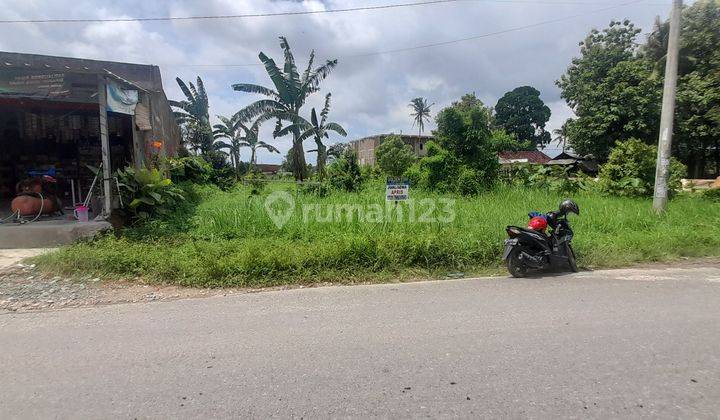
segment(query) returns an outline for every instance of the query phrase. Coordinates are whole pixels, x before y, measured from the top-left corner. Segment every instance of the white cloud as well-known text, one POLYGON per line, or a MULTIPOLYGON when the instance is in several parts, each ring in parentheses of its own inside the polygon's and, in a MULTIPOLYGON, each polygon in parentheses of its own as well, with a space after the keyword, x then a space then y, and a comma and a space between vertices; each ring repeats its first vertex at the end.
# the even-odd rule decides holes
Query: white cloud
MULTIPOLYGON (((229 85, 240 81, 270 84, 262 66, 240 67, 195 67, 191 65, 259 63, 257 55, 260 50, 279 60, 282 56, 277 39, 281 34, 288 37, 298 62, 303 66, 311 49, 316 49, 318 60, 339 57, 339 65, 323 85, 323 90, 309 101, 304 111, 321 106, 325 92, 333 92, 332 119, 345 125, 351 139, 381 132, 414 132, 407 104, 412 97, 422 96, 435 103, 433 114, 465 93, 473 92, 491 107, 500 96, 518 86, 529 85, 537 87, 553 112, 549 128, 557 128, 570 114, 553 82, 565 71, 572 57, 578 53, 578 43, 592 27, 603 27, 613 18, 629 18, 648 31, 656 14, 665 15, 669 7, 641 4, 593 14, 588 12, 598 6, 476 2, 469 1, 375 11, 250 19, 125 23, 0 25, 0 47, 4 50, 157 64, 161 66, 166 91, 170 97, 182 97, 173 79, 177 76, 190 81, 201 75, 210 94, 211 113, 229 115, 258 97, 233 91, 229 85), (450 45, 384 55, 364 55, 370 53, 445 41, 497 31, 579 13, 587 15, 559 23, 450 45)), ((138 0, 108 3, 86 0, 6 0, 2 12, 7 19, 72 17, 79 18, 129 16, 183 16, 314 10, 362 5, 388 4, 388 0, 374 0, 366 2, 338 0, 225 0, 149 2, 138 0)), ((272 127, 263 127, 265 141, 273 141, 284 153, 289 147, 289 139, 271 139, 272 127)), ((267 162, 281 161, 281 157, 261 152, 260 159, 267 162)))

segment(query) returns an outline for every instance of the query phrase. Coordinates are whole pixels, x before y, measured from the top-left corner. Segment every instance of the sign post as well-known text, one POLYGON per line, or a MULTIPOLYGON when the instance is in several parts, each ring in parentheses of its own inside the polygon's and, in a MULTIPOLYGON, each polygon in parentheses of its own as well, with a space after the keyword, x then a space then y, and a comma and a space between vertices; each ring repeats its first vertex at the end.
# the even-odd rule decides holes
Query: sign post
POLYGON ((386 186, 386 201, 393 201, 397 204, 398 201, 407 201, 409 198, 409 181, 405 180, 400 182, 391 180, 388 180, 386 186))

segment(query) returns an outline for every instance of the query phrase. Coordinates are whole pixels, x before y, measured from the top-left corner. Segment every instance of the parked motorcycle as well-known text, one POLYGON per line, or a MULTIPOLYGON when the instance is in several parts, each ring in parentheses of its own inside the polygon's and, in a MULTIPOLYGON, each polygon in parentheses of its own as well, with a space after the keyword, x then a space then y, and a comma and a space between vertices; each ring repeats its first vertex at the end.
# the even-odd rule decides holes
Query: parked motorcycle
POLYGON ((579 215, 579 207, 574 201, 568 199, 561 203, 558 211, 544 214, 538 213, 530 213, 528 227, 509 226, 505 229, 509 237, 505 242, 505 249, 503 255, 503 259, 506 263, 508 270, 513 277, 524 277, 532 270, 568 268, 572 272, 578 272, 575 255, 571 245, 574 234, 569 224, 567 217, 570 212, 579 215), (551 232, 545 233, 549 226, 551 232))

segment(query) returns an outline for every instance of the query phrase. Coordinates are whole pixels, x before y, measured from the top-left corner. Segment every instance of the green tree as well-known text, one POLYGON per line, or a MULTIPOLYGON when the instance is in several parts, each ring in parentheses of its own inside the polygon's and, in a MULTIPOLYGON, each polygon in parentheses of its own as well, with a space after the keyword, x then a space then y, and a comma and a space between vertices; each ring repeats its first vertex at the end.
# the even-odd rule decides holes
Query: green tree
MULTIPOLYGON (((657 150, 656 146, 648 145, 639 139, 630 139, 626 141, 619 141, 613 149, 607 162, 601 168, 599 175, 601 188, 605 191, 613 194, 629 196, 648 196, 652 194, 654 185, 657 150)), ((686 167, 673 157, 670 167, 670 177, 668 186, 671 191, 676 191, 680 189, 681 179, 685 176, 686 167)))
POLYGON ((280 153, 277 148, 259 139, 259 129, 263 119, 258 119, 249 127, 243 124, 239 124, 239 128, 242 129, 245 134, 239 141, 239 147, 246 147, 250 148, 251 152, 250 164, 251 170, 255 170, 257 163, 257 150, 264 149, 272 153, 280 153))
POLYGON ((641 32, 630 21, 612 21, 607 29, 600 31, 593 29, 581 44, 581 56, 574 58, 566 73, 556 82, 562 91, 562 95, 577 117, 567 121, 564 127, 570 144, 576 152, 582 155, 591 154, 601 160, 605 160, 616 140, 638 138, 647 143, 656 142, 660 107, 661 79, 653 75, 651 66, 637 55, 636 37, 641 32))
POLYGON ((401 177, 405 172, 416 160, 416 156, 412 148, 408 145, 404 143, 400 136, 392 135, 384 139, 384 141, 379 145, 375 151, 376 160, 381 170, 392 177, 397 178, 401 177))
POLYGON ((197 80, 197 86, 190 82, 186 85, 178 76, 176 82, 187 99, 180 101, 168 101, 171 106, 175 108, 174 113, 175 118, 178 124, 184 126, 188 141, 194 149, 198 150, 203 154, 209 154, 213 149, 214 138, 209 119, 209 101, 202 80, 198 75, 197 80))
POLYGON ((239 117, 237 114, 230 118, 218 115, 217 117, 222 122, 213 126, 213 133, 215 140, 215 149, 220 150, 227 150, 233 167, 238 177, 240 173, 240 142, 242 141, 238 124, 239 124, 239 117), (225 141, 223 140, 229 140, 229 143, 225 141))
POLYGON ((421 135, 424 130, 424 126, 425 122, 429 122, 430 118, 431 106, 435 104, 428 104, 427 99, 420 97, 411 100, 409 106, 412 110, 410 115, 413 119, 413 126, 418 125, 419 135, 421 135))
POLYGON ((491 111, 473 96, 464 96, 460 101, 455 103, 439 112, 436 118, 437 129, 434 133, 436 141, 442 148, 446 149, 463 163, 479 170, 488 172, 488 175, 491 179, 498 168, 497 151, 493 149, 491 145, 492 133, 491 129, 492 123, 491 111))
POLYGON ((317 173, 320 180, 325 178, 326 166, 328 151, 327 146, 322 142, 330 137, 330 132, 334 132, 344 137, 348 135, 345 130, 339 123, 327 121, 330 107, 331 92, 326 95, 324 106, 320 113, 319 120, 315 108, 312 108, 310 122, 299 116, 292 118, 292 124, 281 129, 276 136, 280 137, 290 132, 300 131, 299 141, 302 142, 309 138, 313 138, 316 144, 316 149, 310 151, 315 151, 317 154, 317 173))
MULTIPOLYGON (((675 133, 673 144, 675 154, 689 166, 692 178, 700 178, 713 171, 715 176, 720 175, 720 48, 720 0, 699 0, 683 10, 681 33, 675 133)), ((658 75, 662 77, 664 72, 669 28, 669 22, 658 20, 642 51, 645 57, 658 75)))
POLYGON ((508 133, 515 136, 519 141, 529 143, 529 150, 544 146, 552 140, 549 132, 545 131, 545 127, 551 115, 550 109, 540 98, 540 91, 530 86, 521 86, 509 92, 499 99, 495 107, 495 122, 508 133))
POLYGON ((361 188, 363 180, 356 153, 348 147, 338 159, 328 166, 328 176, 330 184, 336 188, 351 192, 357 191, 361 188))
MULTIPOLYGON (((337 60, 329 60, 322 66, 313 69, 315 53, 311 52, 308 64, 303 74, 299 74, 289 43, 285 37, 280 37, 280 45, 284 53, 284 65, 282 69, 278 67, 275 61, 261 52, 258 57, 263 64, 274 86, 274 90, 260 85, 243 83, 233 84, 233 89, 237 91, 260 94, 266 97, 251 104, 239 112, 243 120, 249 120, 258 117, 263 121, 277 119, 275 134, 282 130, 282 121, 292 121, 296 120, 302 107, 310 95, 318 91, 320 82, 325 79, 337 64, 337 60)), ((301 132, 293 129, 293 160, 293 174, 297 180, 302 180, 306 177, 307 169, 302 141, 300 140, 301 132)))
POLYGON ((497 152, 510 151, 532 150, 532 143, 529 141, 519 142, 516 137, 499 128, 491 130, 491 136, 489 142, 489 148, 497 152))
MULTIPOLYGON (((491 186, 497 178, 499 165, 491 128, 492 122, 491 110, 484 106, 474 94, 464 96, 457 102, 439 112, 436 118, 437 130, 433 133, 437 142, 426 143, 427 156, 421 159, 418 166, 407 172, 414 178, 418 178, 422 187, 440 191, 457 192, 466 195, 471 195, 491 186)), ((499 144, 505 140, 498 140, 499 144)))

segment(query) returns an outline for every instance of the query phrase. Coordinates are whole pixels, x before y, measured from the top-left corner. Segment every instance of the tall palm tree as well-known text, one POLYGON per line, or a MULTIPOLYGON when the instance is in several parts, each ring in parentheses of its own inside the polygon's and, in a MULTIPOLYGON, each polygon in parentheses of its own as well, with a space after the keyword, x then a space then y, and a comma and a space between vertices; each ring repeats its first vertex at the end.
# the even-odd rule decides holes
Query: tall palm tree
MULTIPOLYGON (((248 121, 257 117, 262 121, 277 119, 277 124, 274 134, 275 138, 282 128, 282 120, 291 121, 298 116, 301 108, 311 94, 318 91, 320 82, 325 79, 337 64, 337 60, 329 60, 323 65, 313 69, 315 54, 312 50, 306 70, 301 75, 298 71, 289 43, 285 37, 280 37, 280 45, 284 53, 284 65, 282 69, 278 67, 275 61, 261 52, 258 57, 263 64, 274 86, 274 90, 260 85, 242 83, 233 85, 233 89, 237 91, 260 94, 266 97, 251 104, 239 112, 241 119, 248 121)), ((299 130, 292 130, 293 140, 293 170, 296 180, 303 180, 306 172, 306 166, 302 141, 299 139, 301 134, 299 130)))
POLYGON ((410 114, 413 119, 413 127, 417 124, 419 131, 420 136, 424 130, 424 123, 430 121, 430 109, 433 104, 428 104, 427 99, 420 97, 411 100, 409 106, 412 110, 411 114, 410 114))
POLYGON ((330 106, 331 92, 326 95, 324 107, 320 113, 320 120, 318 117, 315 108, 312 108, 310 122, 299 116, 292 119, 292 124, 282 129, 278 134, 279 136, 296 131, 300 132, 299 141, 302 142, 312 136, 318 148, 310 151, 317 151, 317 172, 320 179, 324 179, 327 156, 327 148, 323 143, 324 138, 329 138, 329 132, 334 132, 344 137, 348 135, 345 130, 340 124, 333 122, 327 122, 330 106))
POLYGON ((570 120, 569 118, 560 128, 552 130, 555 136, 554 140, 558 141, 558 145, 562 144, 562 152, 564 153, 566 150, 566 143, 568 135, 567 125, 570 120))
POLYGON ((214 139, 209 119, 209 101, 202 80, 198 75, 197 80, 197 88, 191 81, 186 85, 179 77, 175 79, 186 98, 187 99, 180 101, 169 101, 170 105, 175 108, 174 115, 178 124, 190 126, 191 128, 193 146, 201 151, 201 153, 206 154, 212 150, 214 139))
POLYGON ((271 145, 259 139, 259 126, 263 121, 262 119, 258 119, 249 127, 243 124, 239 124, 239 126, 245 133, 245 135, 239 143, 240 147, 249 147, 251 150, 250 166, 254 170, 257 164, 256 158, 257 159, 256 153, 258 149, 265 149, 272 153, 281 153, 278 149, 271 145))
POLYGON ((240 151, 242 138, 239 129, 239 117, 236 113, 231 119, 223 116, 217 115, 218 118, 223 124, 217 124, 213 126, 213 133, 215 140, 215 149, 220 150, 227 149, 232 164, 237 176, 239 176, 240 170, 240 151), (222 140, 224 139, 229 140, 229 143, 222 140))

